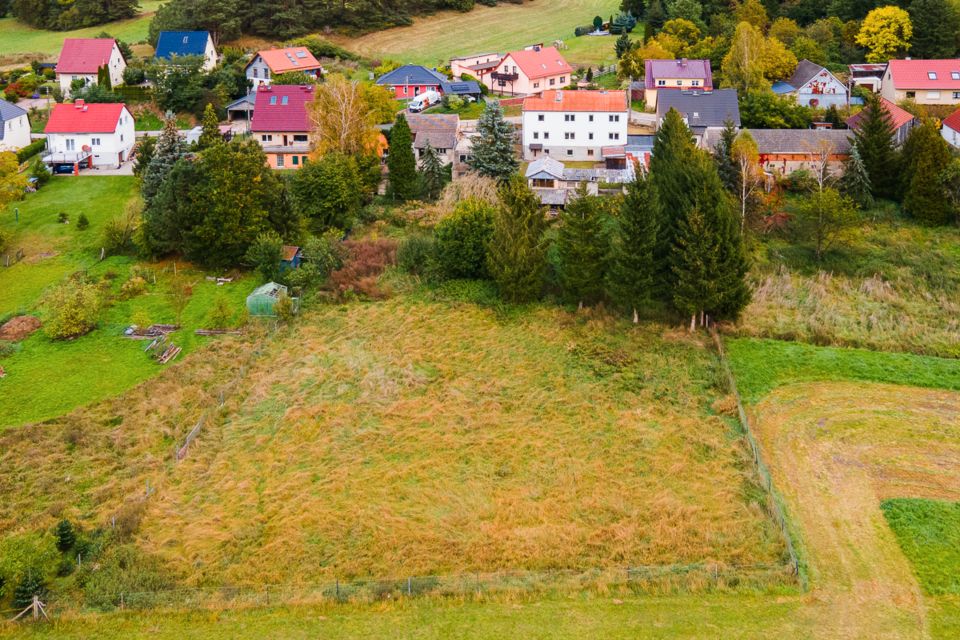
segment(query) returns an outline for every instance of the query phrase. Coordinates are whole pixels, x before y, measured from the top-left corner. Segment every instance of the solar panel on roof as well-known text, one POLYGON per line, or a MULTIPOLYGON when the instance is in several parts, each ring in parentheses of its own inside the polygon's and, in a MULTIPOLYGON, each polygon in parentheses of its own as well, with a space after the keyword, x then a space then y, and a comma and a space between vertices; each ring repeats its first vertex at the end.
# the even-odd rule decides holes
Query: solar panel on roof
POLYGON ((306 52, 304 51, 299 51, 295 53, 298 58, 306 58, 307 56, 306 52))

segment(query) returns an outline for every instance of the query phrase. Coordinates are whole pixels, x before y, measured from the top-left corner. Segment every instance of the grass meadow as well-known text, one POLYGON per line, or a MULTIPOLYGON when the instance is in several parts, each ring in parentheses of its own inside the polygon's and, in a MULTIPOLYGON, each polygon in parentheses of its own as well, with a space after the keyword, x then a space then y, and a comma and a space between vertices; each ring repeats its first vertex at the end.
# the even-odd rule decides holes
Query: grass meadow
POLYGON ((921 499, 891 499, 883 502, 881 508, 904 553, 910 561, 920 583, 926 593, 933 595, 947 595, 960 596, 960 503, 921 499))
POLYGON ((574 37, 574 27, 590 24, 596 14, 606 18, 619 12, 619 1, 603 0, 593 3, 582 0, 531 0, 520 4, 505 3, 492 7, 478 5, 467 13, 449 11, 414 19, 413 24, 353 37, 334 38, 346 48, 364 56, 432 66, 447 65, 451 57, 491 51, 503 52, 536 43, 552 44, 556 40, 563 40, 568 48, 561 53, 573 66, 615 63, 614 36, 574 37))
MULTIPOLYGON (((98 262, 99 241, 104 223, 121 213, 136 191, 133 177, 84 177, 56 177, 46 186, 0 213, 0 228, 14 232, 13 246, 25 249, 26 259, 9 268, 0 268, 0 321, 25 312, 43 317, 42 301, 44 292, 75 272, 84 271, 89 277, 107 282, 111 303, 102 311, 99 326, 87 335, 68 341, 51 340, 40 330, 18 344, 13 353, 0 360, 7 375, 0 382, 0 428, 51 418, 117 394, 158 373, 162 368, 141 351, 146 343, 122 338, 122 332, 139 312, 154 322, 174 323, 176 318, 167 293, 173 266, 167 263, 146 266, 153 277, 142 294, 127 298, 121 296, 121 288, 138 262, 128 256, 113 256, 98 262), (79 231, 76 224, 81 212, 89 219, 90 227, 79 231), (69 213, 69 225, 58 222, 59 212, 69 213), (14 206, 19 209, 19 224, 15 220, 14 206)), ((207 339, 194 336, 193 329, 205 326, 207 316, 217 297, 224 296, 237 311, 238 320, 251 279, 243 279, 221 287, 205 280, 204 275, 183 265, 194 284, 193 294, 182 315, 183 328, 170 338, 185 349, 181 358, 207 339)))
POLYGON ((32 28, 11 17, 0 19, 0 64, 9 64, 25 61, 18 59, 24 56, 35 56, 47 60, 55 60, 65 38, 89 38, 106 31, 116 38, 132 43, 146 39, 150 20, 158 7, 162 4, 162 0, 141 0, 141 14, 134 18, 98 26, 68 31, 50 31, 32 28))

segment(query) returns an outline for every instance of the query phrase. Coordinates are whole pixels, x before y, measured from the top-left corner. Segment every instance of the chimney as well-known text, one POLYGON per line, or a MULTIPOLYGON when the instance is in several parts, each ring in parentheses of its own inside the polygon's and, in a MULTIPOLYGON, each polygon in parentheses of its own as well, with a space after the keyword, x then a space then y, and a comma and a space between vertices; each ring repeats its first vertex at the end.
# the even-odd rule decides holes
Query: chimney
POLYGON ((559 103, 563 101, 563 92, 560 90, 556 90, 556 92, 555 101, 559 103))

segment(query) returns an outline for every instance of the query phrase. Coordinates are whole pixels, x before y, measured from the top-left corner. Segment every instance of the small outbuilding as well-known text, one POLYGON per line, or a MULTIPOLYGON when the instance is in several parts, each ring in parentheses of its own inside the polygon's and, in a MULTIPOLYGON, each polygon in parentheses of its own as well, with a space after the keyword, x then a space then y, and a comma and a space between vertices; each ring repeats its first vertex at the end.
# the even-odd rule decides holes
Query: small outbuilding
MULTIPOLYGON (((281 295, 287 295, 287 287, 283 285, 273 282, 268 282, 254 290, 246 299, 246 303, 247 309, 251 316, 272 316, 276 315, 274 308, 281 295)), ((295 311, 297 307, 297 300, 293 299, 295 311)))
POLYGON ((300 247, 291 245, 284 245, 281 250, 280 269, 281 273, 289 269, 295 269, 299 268, 302 260, 302 251, 300 247))

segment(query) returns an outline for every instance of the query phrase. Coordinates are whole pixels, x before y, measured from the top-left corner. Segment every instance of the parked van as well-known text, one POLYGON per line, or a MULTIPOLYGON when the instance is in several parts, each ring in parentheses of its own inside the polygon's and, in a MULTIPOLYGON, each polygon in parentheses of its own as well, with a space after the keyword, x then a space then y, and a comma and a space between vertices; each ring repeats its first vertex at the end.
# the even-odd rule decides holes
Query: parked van
POLYGON ((408 106, 409 111, 414 113, 422 111, 427 108, 440 102, 441 98, 441 94, 436 91, 426 91, 411 100, 408 106))

